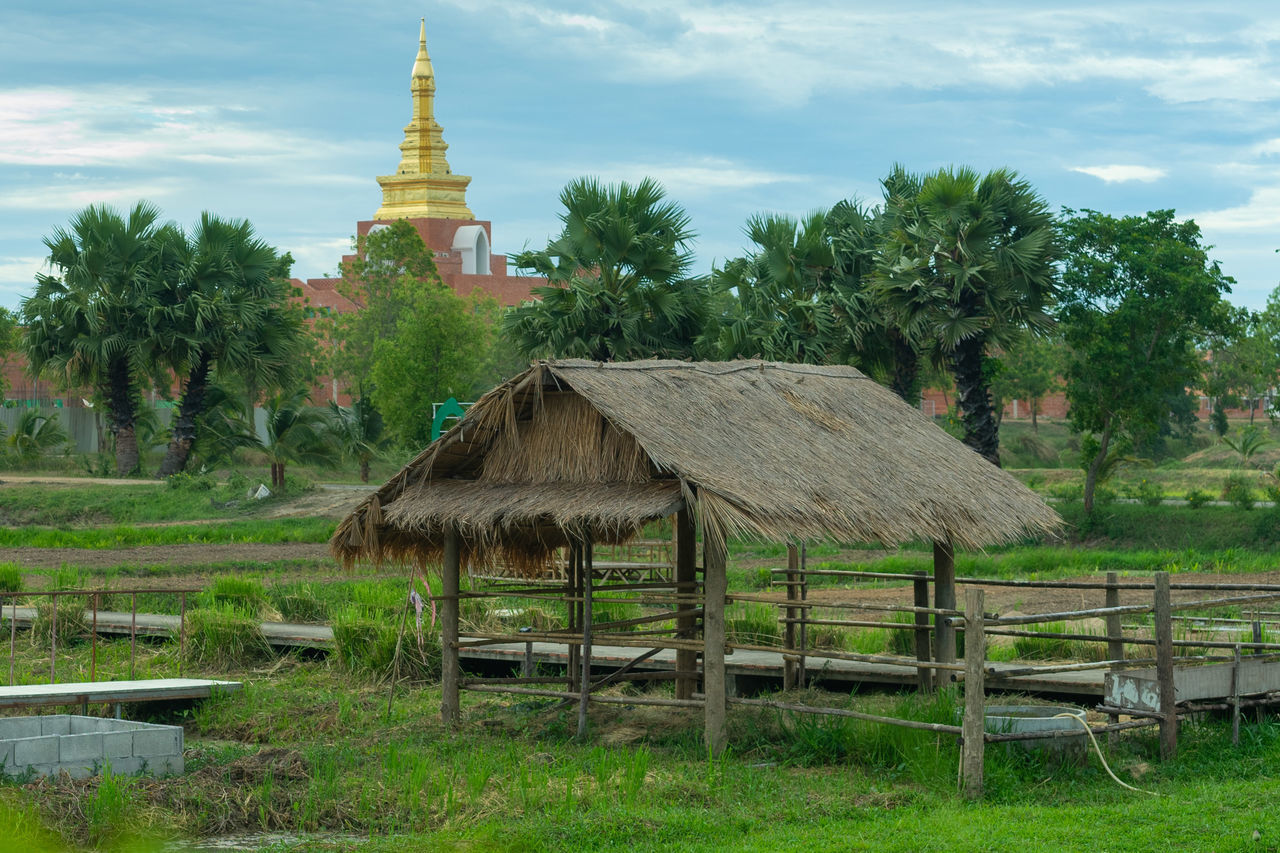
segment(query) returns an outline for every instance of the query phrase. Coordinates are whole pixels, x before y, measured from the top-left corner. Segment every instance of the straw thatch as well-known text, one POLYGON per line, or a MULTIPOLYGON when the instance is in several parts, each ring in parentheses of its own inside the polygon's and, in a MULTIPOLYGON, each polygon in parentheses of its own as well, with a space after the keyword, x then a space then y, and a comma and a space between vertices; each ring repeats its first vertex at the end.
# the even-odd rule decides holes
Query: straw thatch
POLYGON ((650 520, 668 515, 685 502, 713 535, 745 535, 776 540, 829 538, 894 544, 923 538, 970 549, 1055 530, 1060 518, 1029 489, 961 444, 887 389, 852 368, 808 366, 750 361, 715 363, 648 361, 612 364, 567 360, 542 362, 482 397, 459 423, 420 454, 341 523, 331 542, 335 555, 348 564, 357 559, 430 559, 439 553, 447 526, 459 529, 469 559, 535 564, 574 535, 588 533, 597 541, 622 541, 650 520))

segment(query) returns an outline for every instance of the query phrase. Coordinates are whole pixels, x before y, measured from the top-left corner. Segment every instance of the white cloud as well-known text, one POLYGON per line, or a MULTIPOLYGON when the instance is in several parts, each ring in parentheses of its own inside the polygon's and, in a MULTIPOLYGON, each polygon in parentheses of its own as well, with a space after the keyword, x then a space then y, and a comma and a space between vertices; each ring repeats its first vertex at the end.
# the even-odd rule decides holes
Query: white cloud
POLYGON ((105 204, 118 206, 130 206, 140 199, 152 201, 176 195, 184 189, 184 183, 169 179, 155 179, 150 181, 126 182, 91 180, 67 181, 47 185, 23 187, 0 195, 0 209, 71 211, 92 204, 105 204))
POLYGON ((1158 168, 1138 165, 1114 164, 1110 165, 1072 167, 1071 171, 1082 173, 1098 178, 1107 183, 1121 183, 1135 181, 1146 183, 1151 183, 1163 177, 1167 174, 1166 170, 1158 168))
POLYGON ((1272 231, 1280 227, 1280 184, 1254 188, 1245 204, 1218 210, 1196 213, 1191 216, 1203 229, 1228 232, 1255 231, 1265 230, 1272 231))
POLYGON ((293 274, 297 277, 310 278, 332 275, 337 275, 339 262, 343 256, 351 252, 351 239, 347 238, 321 238, 299 239, 284 238, 279 247, 290 252, 295 261, 293 274))
POLYGON ((668 196, 679 198, 786 183, 798 183, 810 180, 808 176, 758 169, 719 157, 701 157, 682 162, 663 161, 595 164, 578 164, 564 165, 556 171, 567 180, 585 173, 592 174, 609 183, 624 181, 635 183, 646 177, 655 179, 666 189, 668 196))

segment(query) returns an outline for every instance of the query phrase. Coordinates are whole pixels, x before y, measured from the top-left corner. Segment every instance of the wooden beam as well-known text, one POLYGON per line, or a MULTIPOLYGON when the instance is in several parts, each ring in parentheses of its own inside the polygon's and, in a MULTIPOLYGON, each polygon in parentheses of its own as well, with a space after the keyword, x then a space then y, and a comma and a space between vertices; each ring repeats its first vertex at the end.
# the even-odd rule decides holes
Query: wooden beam
POLYGON ((593 575, 593 541, 588 533, 582 540, 582 553, 583 603, 581 680, 577 735, 579 739, 586 739, 588 725, 588 706, 591 688, 592 606, 591 600, 593 575))
MULTIPOLYGON (((935 542, 933 546, 934 560, 934 608, 942 610, 954 610, 956 606, 956 598, 954 552, 950 543, 935 542)), ((935 621, 934 642, 935 640, 934 659, 940 662, 952 663, 956 660, 955 631, 945 618, 939 617, 935 621)))
POLYGON ((984 784, 985 720, 985 701, 984 668, 985 644, 983 611, 984 603, 984 591, 977 587, 968 587, 966 591, 965 654, 965 700, 963 721, 962 762, 963 795, 968 799, 980 799, 983 795, 984 784))
MULTIPOLYGON (((675 580, 678 585, 696 584, 697 562, 696 528, 692 514, 687 506, 681 508, 676 517, 675 533, 676 539, 676 557, 675 580)), ((690 640, 697 635, 697 613, 687 613, 677 619, 677 637, 690 640)), ((675 698, 679 700, 690 700, 697 688, 697 679, 686 676, 677 679, 675 683, 675 698)), ((679 649, 676 656, 676 670, 691 673, 697 669, 697 651, 679 649)), ((681 590, 688 592, 696 588, 691 586, 679 586, 681 590)))
POLYGON ((442 594, 440 604, 442 631, 442 691, 441 714, 443 723, 448 727, 456 727, 461 720, 459 691, 460 673, 458 640, 459 632, 460 542, 457 530, 452 527, 445 532, 442 574, 442 594))
POLYGON ((1170 760, 1176 755, 1178 726, 1174 677, 1173 644, 1169 576, 1168 572, 1157 572, 1155 576, 1154 609, 1158 688, 1161 717, 1159 739, 1162 760, 1170 760))
POLYGON ((726 636, 725 605, 727 588, 726 557, 723 539, 704 529, 704 579, 705 597, 703 629, 704 644, 703 659, 705 706, 705 720, 704 737, 706 745, 712 755, 719 755, 727 744, 725 649, 726 636))

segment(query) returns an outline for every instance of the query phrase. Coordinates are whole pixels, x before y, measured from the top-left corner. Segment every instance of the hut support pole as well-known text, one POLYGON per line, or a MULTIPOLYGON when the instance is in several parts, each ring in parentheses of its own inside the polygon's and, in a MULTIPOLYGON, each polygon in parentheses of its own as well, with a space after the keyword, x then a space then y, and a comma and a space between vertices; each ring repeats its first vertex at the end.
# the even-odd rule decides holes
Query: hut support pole
MULTIPOLYGON (((581 618, 582 580, 581 564, 582 552, 576 538, 571 540, 568 550, 568 585, 572 598, 568 603, 568 631, 572 633, 581 630, 582 624, 581 618)), ((568 649, 566 675, 571 684, 580 667, 580 646, 573 644, 568 649)))
MULTIPOLYGON (((935 542, 933 546, 934 558, 934 608, 952 610, 956 609, 956 597, 954 553, 950 543, 935 542)), ((956 659, 956 649, 955 630, 943 617, 935 618, 935 660, 942 663, 954 663, 956 659)))
POLYGON ((587 734, 589 696, 591 688, 592 626, 593 545, 589 534, 583 537, 581 548, 581 559, 583 596, 582 607, 582 629, 583 633, 581 671, 581 690, 578 715, 578 739, 585 739, 587 734))
MULTIPOLYGON (((915 631, 914 641, 917 661, 927 663, 931 660, 929 617, 928 613, 918 612, 914 615, 915 631)), ((921 571, 914 574, 913 591, 913 606, 927 608, 929 605, 929 594, 927 573, 921 571)), ((933 692, 934 686, 933 669, 920 666, 917 670, 918 689, 924 693, 933 692)))
MULTIPOLYGON (((787 550, 786 595, 788 602, 798 600, 800 592, 799 551, 795 545, 788 543, 787 550)), ((798 633, 797 622, 804 614, 803 609, 789 606, 786 610, 786 621, 784 637, 784 649, 793 653, 797 648, 797 637, 798 633)), ((799 666, 798 658, 783 656, 783 686, 785 692, 796 688, 799 666)))
POLYGON ((459 628, 460 543, 457 531, 450 529, 445 533, 443 555, 441 615, 442 631, 442 696, 441 713, 443 723, 448 727, 456 727, 460 722, 460 703, 459 692, 460 674, 458 640, 459 628))
MULTIPOLYGON (((1111 613, 1106 616, 1105 622, 1108 640, 1108 658, 1119 662, 1125 658, 1125 645, 1123 640, 1121 614, 1111 613)), ((1106 574, 1105 608, 1113 608, 1120 606, 1119 574, 1113 571, 1106 574)), ((1108 732, 1108 742, 1114 746, 1117 742, 1117 732, 1108 732)), ((1119 714, 1110 714, 1110 724, 1119 723, 1119 714)), ((1117 672, 1123 668, 1119 663, 1111 668, 1117 672)))
POLYGON ((711 531, 704 531, 704 647, 705 743, 711 755, 719 755, 727 744, 726 707, 725 644, 726 640, 725 603, 727 588, 725 544, 711 531))
POLYGON ((966 591, 965 614, 965 667, 963 732, 962 737, 962 774, 963 794, 968 800, 981 799, 984 790, 985 712, 984 658, 985 654, 984 617, 984 590, 970 586, 966 591))
MULTIPOLYGON (((676 518, 676 584, 696 584, 696 568, 697 553, 696 530, 691 513, 687 507, 680 510, 676 518)), ((681 649, 676 651, 676 670, 680 673, 694 673, 697 668, 697 653, 692 650, 681 649)), ((679 700, 691 700, 696 687, 696 676, 684 675, 677 677, 675 684, 675 698, 679 700)), ((697 616, 691 614, 677 618, 677 637, 690 640, 696 636, 697 616)), ((677 586, 678 593, 688 595, 695 591, 693 586, 677 586)))
POLYGON ((1154 614, 1157 666, 1157 678, 1161 717, 1159 729, 1160 751, 1163 760, 1170 760, 1175 756, 1177 748, 1178 725, 1174 676, 1171 597, 1169 576, 1167 572, 1156 572, 1154 580, 1154 614))

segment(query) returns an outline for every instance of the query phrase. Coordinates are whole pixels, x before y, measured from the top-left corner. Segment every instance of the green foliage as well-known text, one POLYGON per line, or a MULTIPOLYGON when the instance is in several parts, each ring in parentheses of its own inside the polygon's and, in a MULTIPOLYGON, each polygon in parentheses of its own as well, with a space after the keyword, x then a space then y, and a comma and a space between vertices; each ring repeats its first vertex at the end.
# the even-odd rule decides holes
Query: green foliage
POLYGON ((771 605, 760 603, 738 603, 726 608, 725 616, 726 636, 729 642, 747 645, 768 646, 780 645, 783 635, 782 627, 778 621, 778 610, 771 605))
POLYGON ((1238 433, 1234 438, 1222 433, 1221 442, 1237 453, 1239 457, 1238 464, 1241 468, 1248 466, 1253 457, 1261 450, 1274 443, 1269 437, 1266 430, 1258 426, 1251 424, 1240 429, 1238 433))
POLYGON ((1206 491, 1199 489, 1190 489, 1186 495, 1186 500, 1189 506, 1193 509, 1197 509, 1204 505, 1211 499, 1211 495, 1206 491))
MULTIPOLYGON (((1223 324, 1222 294, 1230 290, 1231 279, 1209 260, 1194 221, 1177 222, 1172 211, 1156 211, 1143 216, 1116 218, 1087 209, 1078 215, 1070 210, 1064 227, 1068 250, 1058 315, 1067 349, 1066 379, 1072 429, 1099 435, 1101 453, 1093 456, 1100 466, 1105 461, 1113 440, 1125 435, 1136 442, 1169 427, 1171 410, 1186 412, 1187 388, 1197 387, 1203 364, 1195 346, 1198 340, 1223 324)), ((1085 486, 1085 505, 1090 510, 1097 480, 1095 467, 1090 467, 1085 486)))
POLYGON ((331 431, 345 455, 359 464, 362 482, 368 482, 370 462, 390 445, 390 437, 385 434, 383 418, 368 398, 362 394, 355 399, 350 407, 339 407, 335 401, 330 401, 331 431))
POLYGON ((234 575, 221 575, 214 578, 208 587, 201 593, 200 600, 203 607, 236 609, 258 617, 269 605, 267 594, 261 582, 256 579, 234 575))
POLYGON ((604 185, 595 178, 580 178, 569 183, 561 193, 563 232, 542 250, 521 252, 516 259, 517 267, 548 279, 548 286, 533 289, 538 299, 512 310, 503 318, 503 329, 518 351, 528 357, 578 357, 607 361, 652 357, 691 358, 706 323, 708 296, 706 280, 686 277, 693 261, 691 246, 694 237, 687 214, 678 204, 666 200, 663 188, 648 177, 637 184, 604 185))
POLYGON ((124 525, 78 529, 57 529, 30 527, 18 528, 0 528, 0 547, 96 548, 117 548, 144 545, 160 545, 206 543, 264 542, 297 542, 324 543, 332 535, 335 524, 331 519, 311 518, 146 527, 132 527, 124 525))
POLYGON ((267 400, 265 406, 266 441, 261 446, 271 465, 271 485, 275 490, 286 486, 285 480, 286 466, 290 463, 306 464, 329 467, 335 463, 334 440, 329 428, 329 421, 322 411, 309 406, 309 394, 306 389, 300 387, 289 391, 282 391, 267 400))
POLYGON ((1060 341, 1048 337, 1032 335, 1003 351, 999 357, 1000 369, 992 379, 991 388, 995 410, 1001 412, 1007 400, 1025 400, 1030 405, 1033 429, 1038 432, 1038 418, 1041 400, 1061 388, 1062 362, 1062 347, 1060 341))
POLYGON ((411 614, 402 639, 399 632, 401 621, 400 613, 396 612, 372 618, 359 608, 347 607, 334 614, 332 624, 337 655, 344 668, 354 674, 378 680, 390 678, 396 670, 401 677, 422 681, 430 681, 439 678, 441 660, 438 639, 435 633, 427 630, 417 631, 411 614), (395 660, 399 647, 399 663, 395 660))
POLYGON ((1164 498, 1163 491, 1159 484, 1144 478, 1139 483, 1136 489, 1136 496, 1144 505, 1152 507, 1159 506, 1164 498))

